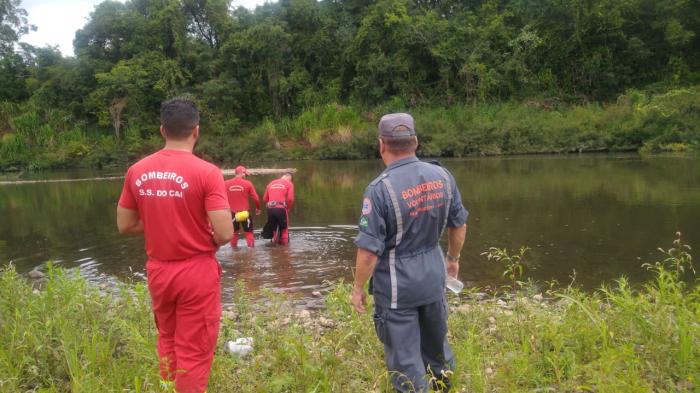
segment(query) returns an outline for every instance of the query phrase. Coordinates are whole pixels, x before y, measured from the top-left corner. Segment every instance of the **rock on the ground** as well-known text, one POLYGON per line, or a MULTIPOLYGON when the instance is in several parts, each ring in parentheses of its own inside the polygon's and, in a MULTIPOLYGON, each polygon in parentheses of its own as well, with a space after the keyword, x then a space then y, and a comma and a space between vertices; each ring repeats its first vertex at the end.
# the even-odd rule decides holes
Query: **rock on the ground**
POLYGON ((303 309, 298 312, 298 315, 300 318, 307 319, 311 317, 311 315, 310 311, 306 309, 303 309))
POLYGON ((27 273, 28 277, 32 279, 40 279, 44 277, 45 276, 44 273, 43 273, 36 268, 34 268, 34 269, 27 273))
POLYGON ((312 296, 317 297, 321 297, 322 295, 323 294, 319 291, 313 291, 312 294, 312 296))
POLYGON ((475 300, 480 301, 486 298, 487 296, 487 294, 483 292, 477 292, 472 295, 477 299, 475 300))
POLYGON ((228 311, 222 311, 222 316, 224 319, 235 320, 236 320, 238 316, 236 312, 226 310, 228 311))
POLYGON ((319 320, 320 325, 325 328, 331 328, 335 326, 335 322, 333 320, 322 317, 320 317, 319 320))
POLYGON ((537 294, 533 296, 533 300, 537 301, 539 302, 543 300, 543 296, 540 292, 540 294, 537 294))

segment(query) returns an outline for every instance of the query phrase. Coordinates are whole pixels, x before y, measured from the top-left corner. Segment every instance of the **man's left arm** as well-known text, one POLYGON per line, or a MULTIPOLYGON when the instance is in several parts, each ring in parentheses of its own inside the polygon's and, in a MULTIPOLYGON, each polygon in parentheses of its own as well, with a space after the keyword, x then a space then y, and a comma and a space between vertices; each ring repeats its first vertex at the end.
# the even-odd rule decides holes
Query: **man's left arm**
POLYGON ((457 278, 459 270, 459 257, 465 241, 467 228, 466 223, 461 226, 456 228, 448 227, 448 238, 447 265, 447 274, 453 278, 457 278))
POLYGON ((291 210, 291 208, 295 200, 295 197, 294 184, 290 182, 289 188, 288 190, 287 201, 288 209, 291 210))
POLYGON ((448 227, 448 249, 446 258, 447 266, 447 274, 457 279, 459 268, 459 259, 466 237, 468 212, 462 202, 460 193, 453 176, 450 173, 452 192, 452 202, 449 208, 447 225, 448 227))
POLYGON ((204 206, 212 228, 212 236, 214 244, 220 246, 230 241, 233 236, 233 226, 230 207, 222 174, 218 169, 212 170, 205 179, 205 185, 204 206))
POLYGON ((250 186, 249 193, 256 207, 256 215, 259 215, 261 211, 260 210, 260 199, 258 194, 254 186, 250 182, 250 186))

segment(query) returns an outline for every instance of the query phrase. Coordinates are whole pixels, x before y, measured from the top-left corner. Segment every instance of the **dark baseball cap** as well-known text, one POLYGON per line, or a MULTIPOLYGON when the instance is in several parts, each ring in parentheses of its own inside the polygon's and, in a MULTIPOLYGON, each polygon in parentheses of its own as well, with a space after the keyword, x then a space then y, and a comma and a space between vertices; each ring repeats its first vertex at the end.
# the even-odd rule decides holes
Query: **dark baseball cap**
POLYGON ((379 123, 379 135, 385 137, 399 137, 412 136, 416 135, 413 117, 406 113, 391 113, 383 116, 379 123))

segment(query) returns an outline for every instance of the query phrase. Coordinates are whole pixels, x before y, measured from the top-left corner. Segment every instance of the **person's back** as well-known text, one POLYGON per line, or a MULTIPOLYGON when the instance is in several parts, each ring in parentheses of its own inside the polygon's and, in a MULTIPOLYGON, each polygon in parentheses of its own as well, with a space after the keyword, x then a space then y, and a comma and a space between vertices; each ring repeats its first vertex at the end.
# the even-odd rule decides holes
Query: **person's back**
POLYGON ((441 383, 449 390, 449 371, 454 369, 454 356, 446 339, 447 329, 447 306, 445 296, 446 273, 456 280, 459 269, 459 257, 464 241, 468 213, 461 202, 461 196, 452 176, 448 171, 438 165, 419 161, 415 154, 418 144, 413 117, 403 112, 383 116, 378 124, 379 153, 387 167, 365 190, 356 243, 357 247, 356 268, 351 300, 355 311, 366 312, 365 282, 372 277, 371 287, 375 299, 373 319, 377 336, 384 345, 385 360, 394 388, 401 392, 427 392, 431 389, 442 392, 441 383), (445 227, 448 233, 448 249, 444 259, 438 241, 445 227), (426 383, 426 373, 430 374, 430 384, 426 383))
POLYGON ((174 382, 177 393, 200 393, 206 390, 220 323, 220 281, 221 269, 213 254, 219 246, 231 240, 233 228, 222 172, 215 166, 194 156, 192 151, 199 136, 199 112, 193 101, 183 98, 176 98, 162 103, 160 132, 165 139, 164 149, 141 160, 128 169, 117 209, 117 226, 121 234, 144 234, 148 259, 146 266, 147 283, 158 334, 157 346, 162 379, 174 382))
POLYGON ((370 210, 364 215, 369 224, 376 225, 376 221, 388 216, 395 218, 384 222, 387 238, 384 244, 372 240, 367 233, 360 231, 358 241, 364 244, 377 244, 376 248, 370 246, 370 250, 380 257, 374 275, 375 284, 374 289, 375 301, 386 307, 411 307, 434 302, 442 298, 445 278, 445 266, 434 262, 442 259, 442 251, 439 246, 439 239, 448 222, 450 206, 454 202, 452 194, 455 183, 450 173, 438 165, 420 161, 414 156, 393 162, 368 188, 375 188, 374 192, 367 192, 376 199, 369 201, 370 210), (393 277, 400 277, 393 286, 391 283, 392 275, 390 271, 393 267, 395 271, 393 277), (392 206, 394 211, 381 211, 387 206, 392 206))
POLYGON ((256 208, 255 214, 260 215, 260 199, 252 183, 244 178, 248 174, 247 169, 243 166, 238 166, 235 170, 235 177, 226 181, 225 185, 231 210, 234 217, 234 234, 231 243, 232 248, 237 248, 239 230, 243 229, 246 239, 246 243, 249 248, 254 247, 255 242, 254 237, 253 217, 250 211, 249 198, 252 198, 256 208))
POLYGON ((256 208, 259 208, 259 199, 252 182, 241 177, 235 177, 226 181, 225 184, 227 190, 229 203, 230 207, 233 212, 248 211, 250 207, 249 202, 249 197, 252 197, 255 204, 256 204, 256 208))
POLYGON ((141 160, 130 167, 126 174, 125 187, 129 187, 129 192, 124 192, 119 204, 124 207, 137 210, 143 222, 146 239, 146 252, 149 257, 161 261, 183 260, 197 255, 214 253, 218 247, 211 241, 211 228, 207 214, 208 210, 227 209, 226 198, 222 191, 215 188, 222 176, 218 167, 184 151, 163 149, 141 160))
POLYGON ((277 204, 284 204, 289 210, 294 202, 294 190, 293 183, 289 180, 282 177, 274 180, 269 183, 266 189, 264 199, 266 203, 273 202, 277 204))
POLYGON ((283 246, 289 243, 289 234, 288 230, 289 222, 289 211, 294 203, 295 197, 294 187, 291 174, 287 173, 280 177, 270 182, 266 188, 263 198, 267 208, 268 216, 268 220, 263 231, 263 237, 272 239, 283 246))

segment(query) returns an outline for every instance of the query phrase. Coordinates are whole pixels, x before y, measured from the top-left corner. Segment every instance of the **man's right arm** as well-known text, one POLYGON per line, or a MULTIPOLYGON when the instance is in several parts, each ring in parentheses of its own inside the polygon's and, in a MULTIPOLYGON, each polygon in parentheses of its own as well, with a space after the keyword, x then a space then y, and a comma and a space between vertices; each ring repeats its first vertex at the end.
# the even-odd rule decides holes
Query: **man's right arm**
POLYGON ((144 230, 143 223, 140 218, 139 213, 137 210, 128 209, 118 205, 117 210, 117 224, 120 234, 141 234, 144 230))
POLYGON ((143 233, 144 229, 143 223, 139 214, 137 201, 130 187, 131 181, 131 169, 129 169, 126 174, 121 193, 117 206, 117 225, 120 234, 139 234, 143 233))
POLYGON ((373 274, 378 258, 374 253, 362 248, 358 248, 357 251, 355 275, 354 283, 351 298, 351 302, 355 310, 360 313, 364 313, 366 310, 366 294, 364 288, 365 284, 373 274))
POLYGON ((359 231, 358 235, 355 239, 355 244, 358 248, 357 251, 355 277, 351 299, 351 303, 357 312, 364 313, 366 302, 365 284, 372 275, 380 255, 384 252, 385 246, 385 241, 387 236, 386 229, 386 222, 384 214, 384 207, 382 206, 381 199, 378 194, 378 190, 370 186, 365 192, 362 205, 362 213, 358 225, 359 231))

